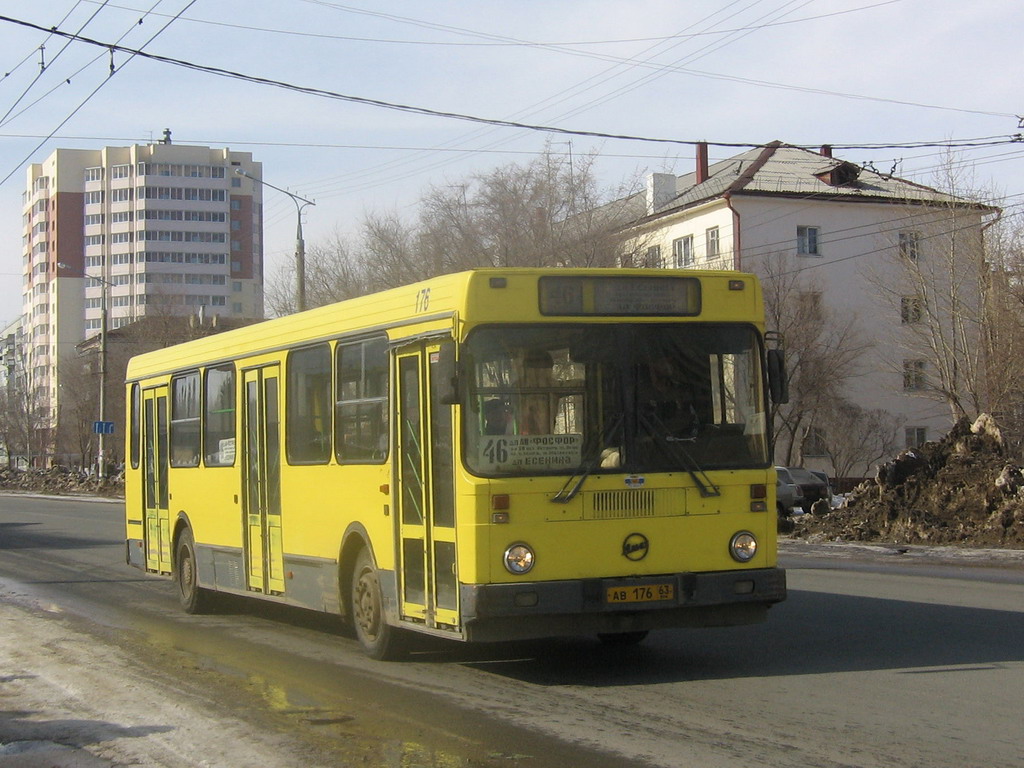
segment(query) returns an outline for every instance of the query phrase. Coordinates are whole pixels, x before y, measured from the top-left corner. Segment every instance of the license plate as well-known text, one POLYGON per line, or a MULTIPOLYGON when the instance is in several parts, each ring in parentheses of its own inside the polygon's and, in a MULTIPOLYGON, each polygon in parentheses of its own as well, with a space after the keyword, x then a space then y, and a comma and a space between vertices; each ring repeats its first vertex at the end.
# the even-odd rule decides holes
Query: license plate
POLYGON ((641 585, 618 586, 606 588, 606 603, 628 603, 670 601, 675 599, 675 584, 647 584, 641 585))

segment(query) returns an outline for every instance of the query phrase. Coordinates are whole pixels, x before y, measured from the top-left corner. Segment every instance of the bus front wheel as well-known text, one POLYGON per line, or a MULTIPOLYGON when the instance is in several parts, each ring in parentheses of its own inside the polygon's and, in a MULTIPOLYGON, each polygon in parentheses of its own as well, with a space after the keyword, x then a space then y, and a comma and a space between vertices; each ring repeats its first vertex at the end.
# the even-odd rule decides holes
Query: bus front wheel
POLYGON ((358 640, 367 655, 378 660, 394 660, 404 655, 401 631, 387 624, 384 615, 379 576, 369 551, 365 548, 360 551, 354 565, 351 592, 352 618, 358 640))
POLYGON ((175 562, 176 580, 178 586, 180 603, 187 613, 196 614, 207 612, 212 608, 214 594, 198 585, 198 572, 194 539, 190 529, 185 528, 179 537, 175 562))

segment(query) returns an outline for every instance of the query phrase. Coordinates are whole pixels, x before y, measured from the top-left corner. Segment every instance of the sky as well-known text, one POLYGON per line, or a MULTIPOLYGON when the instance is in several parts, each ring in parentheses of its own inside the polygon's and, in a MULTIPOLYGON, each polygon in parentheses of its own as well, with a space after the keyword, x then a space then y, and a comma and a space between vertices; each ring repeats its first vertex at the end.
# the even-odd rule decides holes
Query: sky
MULTIPOLYGON (((93 148, 159 141, 167 128, 176 144, 200 144, 252 152, 268 182, 315 201, 302 215, 307 248, 338 234, 354 237, 367 213, 393 213, 414 221, 417 201, 428 188, 455 185, 498 166, 527 162, 545 149, 578 157, 594 153, 599 183, 609 191, 651 172, 690 173, 694 166, 693 141, 709 141, 711 162, 774 140, 810 147, 832 144, 837 157, 930 185, 948 157, 981 188, 1008 211, 1024 202, 1024 142, 1011 141, 1021 134, 1024 4, 1009 0, 511 0, 359 1, 357 5, 311 0, 1 0, 0 5, 0 230, 0 323, 20 314, 22 203, 26 166, 61 148, 93 148), (172 61, 108 50, 114 44, 172 61), (51 34, 50 28, 94 42, 51 34)), ((287 195, 264 189, 265 256, 270 274, 294 254, 296 208, 287 195)))

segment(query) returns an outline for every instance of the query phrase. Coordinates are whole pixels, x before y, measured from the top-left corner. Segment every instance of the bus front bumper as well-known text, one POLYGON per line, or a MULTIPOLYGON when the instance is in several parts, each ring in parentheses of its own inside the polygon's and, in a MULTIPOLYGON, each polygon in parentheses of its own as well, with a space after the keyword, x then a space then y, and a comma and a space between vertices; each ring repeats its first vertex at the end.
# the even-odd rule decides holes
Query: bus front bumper
POLYGON ((467 640, 492 641, 584 634, 633 632, 660 628, 724 626, 757 623, 765 620, 769 606, 786 599, 786 577, 783 568, 768 568, 737 571, 671 574, 628 578, 589 579, 513 584, 461 585, 461 601, 464 632, 467 640))

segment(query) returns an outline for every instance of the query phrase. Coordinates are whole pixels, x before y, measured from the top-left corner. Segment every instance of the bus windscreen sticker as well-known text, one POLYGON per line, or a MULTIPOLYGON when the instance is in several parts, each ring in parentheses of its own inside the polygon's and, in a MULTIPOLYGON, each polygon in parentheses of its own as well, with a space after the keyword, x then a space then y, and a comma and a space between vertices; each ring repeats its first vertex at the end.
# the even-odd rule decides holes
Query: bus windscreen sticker
POLYGON ((496 436, 483 438, 478 449, 478 468, 487 473, 521 472, 531 470, 542 471, 574 470, 581 465, 583 438, 581 434, 496 436))

